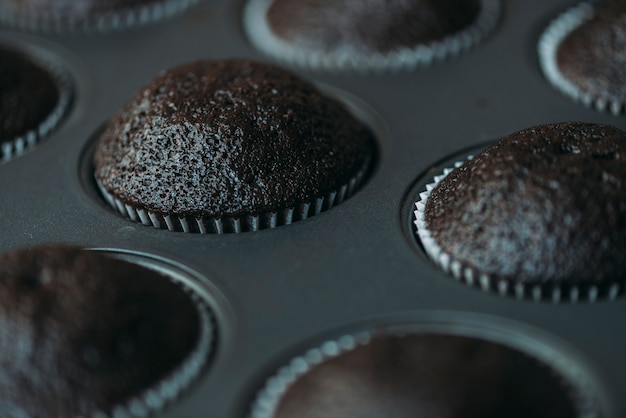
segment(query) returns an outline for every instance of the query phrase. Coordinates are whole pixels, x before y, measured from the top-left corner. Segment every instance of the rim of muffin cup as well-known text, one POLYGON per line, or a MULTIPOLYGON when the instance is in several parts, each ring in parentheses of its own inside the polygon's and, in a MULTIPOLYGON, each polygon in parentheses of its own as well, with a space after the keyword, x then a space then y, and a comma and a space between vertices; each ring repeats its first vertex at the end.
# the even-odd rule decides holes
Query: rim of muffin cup
POLYGON ((99 410, 93 413, 91 418, 124 418, 149 416, 162 410, 173 402, 199 377, 201 373, 208 365, 214 351, 217 334, 215 318, 206 295, 197 288, 193 278, 186 272, 167 261, 157 260, 149 255, 106 248, 86 248, 82 251, 91 251, 148 269, 159 274, 182 288, 195 306, 198 313, 200 328, 198 334, 198 340, 195 346, 183 360, 179 366, 170 371, 167 375, 124 403, 112 407, 110 415, 99 410))
POLYGON ((34 65, 45 72, 53 80, 59 96, 57 102, 52 110, 37 126, 32 128, 12 139, 7 140, 0 144, 0 163, 6 163, 34 148, 37 144, 51 136, 68 114, 72 104, 74 93, 74 84, 70 72, 56 56, 43 48, 27 42, 22 42, 11 44, 2 38, 0 42, 1 47, 20 53, 34 65))
POLYGON ((567 10, 552 20, 540 36, 537 48, 539 59, 539 63, 544 75, 550 84, 563 94, 574 101, 601 112, 609 112, 616 116, 626 113, 626 103, 616 98, 606 97, 599 97, 583 90, 562 75, 557 62, 557 53, 560 43, 572 32, 594 16, 594 7, 592 3, 583 2, 567 10))
MULTIPOLYGON (((359 332, 345 333, 336 338, 327 339, 321 343, 296 356, 275 371, 264 383, 252 401, 248 418, 275 418, 281 403, 293 386, 304 376, 317 366, 342 355, 348 354, 361 347, 366 347, 371 341, 395 338, 430 336, 463 338, 488 345, 499 346, 513 353, 524 356, 546 370, 569 396, 573 407, 577 412, 576 418, 599 418, 605 415, 606 399, 601 398, 601 392, 598 383, 588 367, 577 355, 572 356, 573 352, 554 345, 555 341, 546 341, 538 335, 529 335, 528 330, 519 331, 501 327, 508 325, 504 322, 497 327, 489 326, 486 317, 480 319, 477 325, 473 320, 460 322, 448 319, 448 315, 438 319, 436 314, 433 318, 416 322, 388 324, 359 332)), ((471 314, 464 319, 472 319, 471 314)))
POLYGON ((125 218, 144 225, 175 232, 210 234, 253 232, 265 229, 272 229, 306 219, 331 209, 354 195, 359 189, 372 168, 373 159, 370 155, 352 179, 327 193, 314 197, 309 201, 301 201, 290 207, 269 211, 260 210, 255 212, 232 215, 214 216, 210 214, 188 214, 165 213, 150 210, 137 205, 124 202, 106 189, 94 175, 94 180, 98 190, 110 208, 125 218))
POLYGON ((275 59, 290 65, 316 70, 356 71, 366 73, 377 72, 381 73, 425 67, 458 55, 478 45, 495 29, 500 19, 501 9, 500 0, 480 0, 481 9, 474 23, 467 27, 442 39, 420 44, 410 47, 401 47, 385 53, 338 53, 319 50, 313 50, 293 45, 288 41, 273 34, 267 22, 266 13, 273 0, 248 0, 243 9, 243 26, 249 40, 258 50, 275 59))
POLYGON ((465 160, 458 160, 444 168, 421 188, 417 197, 413 198, 411 219, 413 226, 413 234, 429 259, 447 274, 451 276, 456 280, 469 286, 483 291, 497 294, 504 297, 513 297, 520 300, 531 300, 539 302, 565 303, 594 302, 602 300, 613 301, 624 294, 625 286, 624 282, 612 281, 605 283, 575 283, 577 284, 530 282, 516 281, 514 277, 502 277, 496 274, 486 273, 466 262, 457 259, 452 255, 444 251, 437 243, 426 226, 424 213, 427 200, 431 193, 436 187, 447 175, 467 162, 473 159, 473 154, 468 154, 465 160))
POLYGON ((8 27, 28 32, 51 33, 82 32, 107 32, 121 30, 148 25, 168 19, 181 13, 203 0, 153 0, 147 4, 131 7, 122 7, 118 10, 96 13, 92 16, 80 16, 43 10, 41 14, 33 13, 21 13, 8 5, 0 3, 0 23, 8 27))

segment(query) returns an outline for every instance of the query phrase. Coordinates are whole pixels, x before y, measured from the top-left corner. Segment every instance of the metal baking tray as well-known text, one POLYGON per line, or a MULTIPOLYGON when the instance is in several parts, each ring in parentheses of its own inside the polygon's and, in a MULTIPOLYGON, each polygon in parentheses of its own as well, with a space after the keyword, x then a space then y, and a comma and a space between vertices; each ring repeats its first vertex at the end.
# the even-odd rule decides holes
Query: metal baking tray
POLYGON ((414 237, 411 215, 415 198, 436 167, 511 132, 534 125, 559 121, 583 121, 610 124, 626 130, 626 119, 589 109, 568 99, 548 84, 539 69, 536 48, 542 29, 563 10, 577 3, 570 0, 504 0, 499 26, 475 49, 426 68, 384 75, 369 75, 293 70, 323 86, 330 93, 344 99, 378 135, 379 156, 377 167, 359 192, 339 206, 301 222, 271 230, 221 235, 189 234, 159 230, 126 220, 109 209, 95 190, 90 173, 90 144, 107 119, 139 89, 161 70, 196 59, 238 57, 268 60, 247 41, 241 22, 242 1, 206 0, 174 19, 146 27, 103 34, 32 35, 1 29, 0 41, 13 45, 35 45, 53 53, 68 68, 75 83, 75 100, 67 118, 50 138, 28 153, 0 167, 2 230, 0 252, 47 243, 63 243, 103 249, 127 256, 146 255, 144 262, 174 266, 202 289, 214 310, 218 344, 207 368, 191 387, 157 416, 162 418, 245 417, 264 382, 290 359, 330 338, 393 324, 465 329, 482 336, 497 335, 514 345, 532 345, 556 352, 584 371, 606 417, 626 417, 626 364, 623 360, 626 337, 622 316, 626 314, 626 300, 553 304, 498 296, 458 283, 427 259, 414 237))

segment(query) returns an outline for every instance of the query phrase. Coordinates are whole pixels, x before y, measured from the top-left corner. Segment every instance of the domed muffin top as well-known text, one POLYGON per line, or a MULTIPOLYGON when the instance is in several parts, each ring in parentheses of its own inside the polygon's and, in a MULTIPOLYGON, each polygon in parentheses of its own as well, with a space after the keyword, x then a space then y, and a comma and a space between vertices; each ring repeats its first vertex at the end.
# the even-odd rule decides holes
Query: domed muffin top
POLYGON ((580 123, 558 123, 529 128, 507 136, 452 172, 438 184, 427 199, 424 220, 436 244, 452 258, 472 267, 480 273, 527 282, 594 283, 622 279, 626 272, 626 133, 611 126, 580 123))
POLYGON ((123 202, 158 213, 217 217, 271 211, 291 207, 337 189, 347 183, 366 167, 373 155, 373 139, 369 130, 336 101, 318 92, 316 88, 291 73, 273 66, 243 60, 207 61, 195 62, 164 72, 136 94, 132 100, 112 118, 100 136, 94 157, 95 175, 105 188, 123 202))
POLYGON ((593 17, 583 23, 564 38, 558 47, 556 54, 558 68, 564 77, 584 91, 594 97, 626 103, 626 51, 626 6, 626 1, 620 0, 605 1, 594 3, 593 11, 593 17))
POLYGON ((443 39, 469 26, 476 20, 481 8, 481 2, 477 0, 352 0, 273 0, 267 14, 268 24, 277 36, 292 43, 309 49, 359 52, 384 53, 402 48, 412 48, 420 44, 443 39))

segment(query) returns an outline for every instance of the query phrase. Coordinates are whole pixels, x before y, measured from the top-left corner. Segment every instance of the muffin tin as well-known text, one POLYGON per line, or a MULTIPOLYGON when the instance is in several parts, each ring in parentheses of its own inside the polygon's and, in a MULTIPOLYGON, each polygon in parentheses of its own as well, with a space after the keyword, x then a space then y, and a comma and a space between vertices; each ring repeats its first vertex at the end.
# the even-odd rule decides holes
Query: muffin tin
POLYGON ((118 32, 40 36, 1 29, 0 41, 8 45, 41 47, 67 67, 74 81, 74 102, 67 117, 47 140, 22 156, 0 166, 0 187, 5 197, 0 209, 4 221, 0 251, 51 243, 73 244, 125 254, 143 255, 146 263, 170 265, 183 270, 203 293, 213 309, 217 335, 211 363, 193 385, 156 417, 248 417, 266 381, 299 355, 350 334, 424 330, 477 337, 502 343, 534 355, 577 382, 599 417, 626 417, 626 400, 622 395, 626 380, 626 363, 621 359, 626 337, 620 318, 626 311, 626 300, 569 303, 534 302, 485 292, 455 281, 427 259, 416 238, 411 216, 417 196, 446 163, 462 159, 496 138, 532 125, 560 121, 583 121, 610 124, 626 130, 626 119, 581 106, 551 87, 538 67, 537 46, 542 29, 575 1, 503 0, 499 27, 479 45, 467 53, 413 71, 374 75, 293 70, 316 82, 330 94, 340 98, 377 133, 379 151, 378 164, 359 192, 342 204, 307 220, 274 229, 236 234, 193 234, 160 230, 124 219, 111 210, 97 191, 91 176, 92 141, 109 117, 160 70, 200 58, 245 57, 268 61, 247 39, 240 23, 244 1, 205 0, 179 17, 155 25, 118 32))

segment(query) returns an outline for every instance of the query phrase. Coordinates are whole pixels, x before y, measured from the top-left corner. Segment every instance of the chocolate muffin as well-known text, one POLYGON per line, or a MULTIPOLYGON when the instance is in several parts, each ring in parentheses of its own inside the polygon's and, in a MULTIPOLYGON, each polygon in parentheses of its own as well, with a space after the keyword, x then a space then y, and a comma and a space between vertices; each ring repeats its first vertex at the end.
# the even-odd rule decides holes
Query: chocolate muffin
POLYGON ((499 7, 498 1, 470 0, 365 0, 361 1, 345 0, 269 0, 255 1, 249 2, 245 20, 252 41, 265 52, 298 63, 327 66, 340 66, 352 62, 361 66, 399 67, 401 60, 404 66, 410 66, 451 55, 477 42, 496 24, 499 7))
POLYGON ((199 349, 207 340, 206 308, 194 299, 182 286, 154 271, 91 251, 61 246, 48 246, 11 252, 0 256, 0 360, 2 367, 0 382, 0 409, 2 416, 23 417, 131 416, 143 411, 143 416, 176 395, 199 369, 188 370, 190 358, 204 362, 207 352, 199 349))
POLYGON ((626 133, 612 126, 583 123, 555 123, 526 129, 505 137, 443 178, 425 200, 422 230, 418 231, 427 250, 434 259, 447 270, 471 283, 509 293, 515 290, 519 296, 532 294, 534 298, 582 297, 615 296, 617 291, 621 291, 626 273, 626 185, 626 133))
POLYGON ((607 108, 616 113, 623 112, 626 101, 626 74, 623 69, 626 65, 626 56, 623 52, 626 48, 626 2, 622 0, 604 0, 593 3, 584 3, 568 11, 551 25, 551 29, 544 35, 547 51, 542 52, 548 77, 553 83, 575 99, 595 106, 603 110, 607 108))
POLYGON ((17 154, 21 154, 24 150, 35 145, 38 140, 44 138, 57 124, 67 108, 69 100, 69 88, 66 81, 60 74, 56 74, 43 67, 34 57, 22 51, 0 45, 0 145, 2 149, 2 160, 7 160, 17 154))
POLYGON ((330 1, 318 0, 273 0, 267 12, 268 23, 276 35, 294 44, 307 49, 336 50, 345 48, 368 53, 383 53, 403 47, 409 47, 441 39, 471 25, 477 18, 481 5, 479 0, 456 0, 438 1, 418 0, 414 1, 398 0, 387 1, 369 0, 356 2, 349 0, 330 1))
MULTIPOLYGON (((404 336, 391 336, 379 337, 333 356, 328 356, 306 368, 294 368, 295 377, 282 394, 278 389, 281 374, 274 379, 265 399, 270 405, 272 395, 278 396, 274 408, 258 408, 252 413, 253 418, 334 418, 355 417, 364 418, 403 417, 459 418, 520 417, 570 418, 588 416, 579 409, 576 391, 554 370, 537 359, 514 349, 496 343, 469 337, 439 334, 413 334, 404 336)), ((298 363, 307 362, 303 356, 298 363)), ((283 376, 290 375, 285 369, 283 376)))
POLYGON ((37 31, 64 31, 77 29, 86 30, 103 30, 118 29, 155 22, 178 13, 182 11, 199 0, 43 0, 4 0, 0 5, 0 21, 10 26, 37 31))
POLYGON ((133 99, 112 118, 98 139, 94 157, 95 177, 108 201, 125 215, 149 225, 188 232, 236 232, 274 227, 311 216, 340 202, 354 191, 367 171, 374 156, 374 142, 371 132, 338 102, 322 94, 311 84, 286 71, 273 66, 242 60, 207 61, 184 65, 164 72, 137 93, 133 99))

